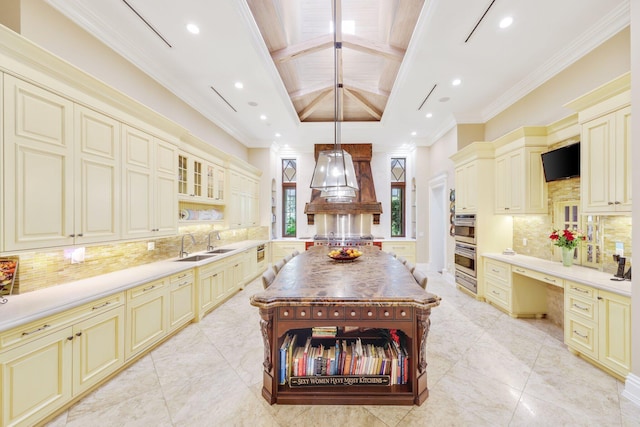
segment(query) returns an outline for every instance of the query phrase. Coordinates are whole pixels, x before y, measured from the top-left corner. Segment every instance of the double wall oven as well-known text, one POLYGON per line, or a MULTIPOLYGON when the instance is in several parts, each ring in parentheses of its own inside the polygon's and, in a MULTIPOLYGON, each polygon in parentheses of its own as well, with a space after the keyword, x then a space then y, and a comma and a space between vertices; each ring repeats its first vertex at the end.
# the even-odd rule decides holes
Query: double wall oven
POLYGON ((454 253, 455 273, 456 283, 477 294, 477 263, 476 240, 476 215, 464 214, 466 215, 456 215, 454 219, 455 237, 455 249, 454 253))

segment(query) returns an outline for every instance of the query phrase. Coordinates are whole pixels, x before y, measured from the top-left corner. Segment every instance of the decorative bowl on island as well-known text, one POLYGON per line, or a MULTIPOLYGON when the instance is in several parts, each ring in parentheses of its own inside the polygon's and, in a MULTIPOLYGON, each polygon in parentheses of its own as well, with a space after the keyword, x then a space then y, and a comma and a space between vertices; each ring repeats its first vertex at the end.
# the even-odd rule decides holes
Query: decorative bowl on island
POLYGON ((362 255, 361 251, 355 248, 341 248, 339 249, 332 249, 328 254, 329 257, 335 260, 340 261, 352 261, 356 259, 362 255))

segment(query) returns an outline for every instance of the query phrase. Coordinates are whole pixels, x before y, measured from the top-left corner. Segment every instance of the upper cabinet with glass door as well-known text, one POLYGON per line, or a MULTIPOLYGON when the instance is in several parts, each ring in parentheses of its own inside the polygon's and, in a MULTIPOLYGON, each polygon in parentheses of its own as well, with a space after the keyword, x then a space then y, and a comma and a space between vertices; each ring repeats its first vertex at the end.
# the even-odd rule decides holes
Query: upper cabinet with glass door
POLYGON ((225 193, 226 169, 222 164, 222 162, 212 157, 191 155, 191 153, 181 152, 178 157, 178 194, 180 201, 211 205, 222 205, 226 204, 225 193))

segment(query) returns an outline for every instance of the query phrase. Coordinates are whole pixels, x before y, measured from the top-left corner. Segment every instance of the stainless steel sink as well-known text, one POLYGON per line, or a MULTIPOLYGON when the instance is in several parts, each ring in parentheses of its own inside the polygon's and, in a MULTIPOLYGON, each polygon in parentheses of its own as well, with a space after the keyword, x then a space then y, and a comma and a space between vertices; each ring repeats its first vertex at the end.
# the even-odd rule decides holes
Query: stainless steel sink
POLYGON ((207 252, 207 254, 221 254, 225 253, 236 250, 234 249, 227 248, 225 249, 217 249, 210 251, 207 252))
POLYGON ((194 255, 176 260, 178 262, 194 262, 204 260, 216 256, 213 254, 202 254, 198 255, 194 255))

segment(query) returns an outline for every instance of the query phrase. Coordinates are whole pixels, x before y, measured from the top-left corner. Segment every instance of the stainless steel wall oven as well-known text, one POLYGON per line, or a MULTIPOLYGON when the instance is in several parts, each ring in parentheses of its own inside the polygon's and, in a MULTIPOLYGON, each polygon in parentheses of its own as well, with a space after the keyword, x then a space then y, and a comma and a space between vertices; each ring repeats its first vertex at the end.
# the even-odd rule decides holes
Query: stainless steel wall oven
POLYGON ((454 224, 455 226, 455 245, 454 258, 456 283, 477 294, 477 264, 476 241, 476 219, 475 215, 456 215, 454 224))

